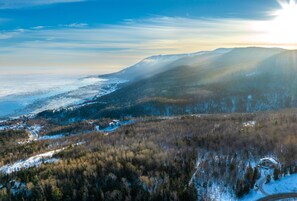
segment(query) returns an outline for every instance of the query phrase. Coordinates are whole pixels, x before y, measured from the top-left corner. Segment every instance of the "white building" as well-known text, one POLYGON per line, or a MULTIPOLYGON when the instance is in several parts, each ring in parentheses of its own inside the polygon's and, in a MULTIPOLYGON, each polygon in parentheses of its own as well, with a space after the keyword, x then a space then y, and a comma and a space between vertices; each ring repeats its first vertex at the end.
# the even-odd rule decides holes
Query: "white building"
POLYGON ((281 166, 280 162, 279 161, 275 159, 270 157, 268 157, 260 159, 260 161, 258 165, 259 167, 267 169, 274 169, 278 168, 278 170, 281 166))

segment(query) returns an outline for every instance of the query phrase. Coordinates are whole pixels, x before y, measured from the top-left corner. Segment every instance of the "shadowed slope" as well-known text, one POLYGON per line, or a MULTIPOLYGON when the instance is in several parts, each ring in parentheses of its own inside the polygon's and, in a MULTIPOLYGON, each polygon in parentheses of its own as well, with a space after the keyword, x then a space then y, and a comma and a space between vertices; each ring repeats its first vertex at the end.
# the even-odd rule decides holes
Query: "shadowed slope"
POLYGON ((269 110, 297 106, 296 94, 297 88, 295 75, 297 74, 297 51, 292 51, 279 49, 253 48, 239 48, 222 53, 210 52, 199 55, 192 55, 181 58, 171 63, 171 67, 163 67, 169 69, 150 77, 131 81, 122 88, 112 93, 97 99, 94 104, 86 106, 73 110, 62 110, 56 113, 48 112, 42 114, 46 116, 56 116, 66 118, 73 118, 76 120, 82 118, 95 118, 105 116, 112 116, 117 117, 129 115, 137 116, 146 115, 168 115, 190 113, 244 112, 252 112, 262 110, 269 110))

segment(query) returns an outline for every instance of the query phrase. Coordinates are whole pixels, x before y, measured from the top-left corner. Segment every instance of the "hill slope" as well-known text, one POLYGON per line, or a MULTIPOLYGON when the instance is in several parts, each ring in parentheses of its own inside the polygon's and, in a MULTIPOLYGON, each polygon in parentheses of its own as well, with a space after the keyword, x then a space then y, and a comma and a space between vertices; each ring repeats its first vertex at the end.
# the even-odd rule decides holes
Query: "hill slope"
POLYGON ((293 51, 274 48, 273 49, 261 48, 239 48, 222 51, 206 52, 201 54, 185 55, 170 63, 164 65, 146 66, 142 62, 142 68, 137 65, 126 70, 120 73, 109 75, 110 77, 131 74, 132 77, 128 83, 120 89, 108 95, 96 99, 94 103, 72 110, 61 110, 57 112, 47 111, 39 115, 47 117, 56 117, 75 120, 89 118, 95 118, 105 116, 114 117, 118 117, 130 115, 134 116, 149 115, 168 115, 190 113, 246 112, 284 108, 297 106, 297 88, 295 75, 297 74, 297 51, 293 51), (154 72, 150 76, 146 76, 149 68, 155 68, 154 72), (134 72, 137 76, 133 77, 134 72))

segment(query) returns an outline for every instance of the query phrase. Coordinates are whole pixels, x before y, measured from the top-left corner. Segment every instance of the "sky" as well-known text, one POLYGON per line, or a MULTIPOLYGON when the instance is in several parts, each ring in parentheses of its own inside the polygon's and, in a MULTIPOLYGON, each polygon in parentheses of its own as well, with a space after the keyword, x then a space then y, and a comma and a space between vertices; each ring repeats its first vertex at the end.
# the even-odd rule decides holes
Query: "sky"
POLYGON ((293 24, 297 18, 297 7, 294 0, 162 0, 0 0, 0 75, 21 74, 101 74, 114 72, 129 66, 146 57, 153 55, 187 53, 205 50, 211 50, 222 47, 263 46, 268 47, 281 47, 294 49, 297 43, 296 35, 297 31, 293 24))

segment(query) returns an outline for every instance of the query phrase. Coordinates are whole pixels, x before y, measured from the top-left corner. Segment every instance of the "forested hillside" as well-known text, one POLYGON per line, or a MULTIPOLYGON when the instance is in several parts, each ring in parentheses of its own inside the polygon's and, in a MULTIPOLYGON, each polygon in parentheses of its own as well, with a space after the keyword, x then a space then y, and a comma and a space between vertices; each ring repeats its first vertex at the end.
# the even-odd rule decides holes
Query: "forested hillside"
MULTIPOLYGON (((1 149, 1 156, 14 156, 16 159, 26 157, 49 150, 65 147, 66 148, 53 156, 59 161, 51 164, 43 164, 40 168, 33 167, 28 169, 24 169, 8 175, 4 174, 0 177, 1 190, 0 195, 0 200, 159 200, 196 200, 198 196, 203 200, 211 200, 214 188, 220 192, 230 194, 234 199, 242 196, 249 192, 260 175, 255 165, 261 157, 272 156, 279 159, 282 165, 279 175, 297 172, 296 135, 297 119, 296 112, 292 110, 272 113, 209 115, 185 116, 166 118, 142 118, 130 125, 123 126, 114 132, 108 133, 95 131, 81 135, 72 135, 57 139, 32 142, 26 145, 12 144, 4 141, 3 148, 12 147, 8 149, 1 149), (15 187, 15 182, 23 182, 24 186, 20 189, 15 187), (24 146, 35 148, 32 150, 24 149, 24 146), (22 147, 22 152, 18 149, 22 147)), ((1 159, 2 164, 13 162, 13 157, 11 161, 1 159)), ((50 128, 55 131, 54 124, 51 124, 50 128)), ((2 132, 0 136, 5 138, 6 134, 2 132)), ((72 126, 76 131, 78 126, 72 126)))
POLYGON ((121 72, 109 75, 118 78, 123 74, 127 77, 129 73, 136 73, 139 77, 131 80, 122 85, 122 87, 112 93, 98 98, 81 107, 51 111, 45 111, 39 114, 39 116, 65 122, 79 121, 83 119, 90 119, 106 117, 111 117, 118 118, 127 116, 162 115, 168 116, 173 115, 207 113, 251 112, 273 110, 288 108, 293 108, 297 106, 297 99, 296 76, 297 70, 296 66, 297 60, 296 51, 285 50, 281 49, 257 48, 237 48, 221 52, 214 51, 196 55, 184 56, 171 63, 167 61, 166 65, 157 65, 159 61, 163 64, 166 55, 153 62, 156 65, 141 63, 141 69, 138 64, 121 72), (146 72, 146 68, 151 68, 156 69, 156 72, 148 77, 140 72, 146 72))

